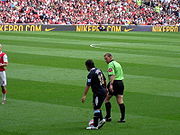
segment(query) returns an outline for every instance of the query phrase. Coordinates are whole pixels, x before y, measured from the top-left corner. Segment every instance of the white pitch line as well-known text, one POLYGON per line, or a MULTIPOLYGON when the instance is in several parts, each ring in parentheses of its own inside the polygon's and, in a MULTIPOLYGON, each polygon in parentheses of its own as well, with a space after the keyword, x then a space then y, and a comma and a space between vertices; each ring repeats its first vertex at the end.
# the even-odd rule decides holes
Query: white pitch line
POLYGON ((90 47, 97 48, 101 48, 96 45, 101 45, 99 44, 91 44, 90 47))

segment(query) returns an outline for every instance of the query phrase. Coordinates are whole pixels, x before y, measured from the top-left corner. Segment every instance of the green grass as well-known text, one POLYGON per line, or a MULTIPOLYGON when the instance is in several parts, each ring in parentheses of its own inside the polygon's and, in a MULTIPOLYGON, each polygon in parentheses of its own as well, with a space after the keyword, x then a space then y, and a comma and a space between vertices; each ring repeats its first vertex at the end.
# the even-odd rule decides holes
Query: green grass
MULTIPOLYGON (((180 41, 180 37, 179 33, 163 33, 141 32, 120 33, 110 32, 0 32, 0 41, 4 46, 4 51, 8 53, 9 63, 7 72, 8 80, 8 102, 4 105, 0 105, 0 135, 120 135, 179 135, 180 131, 180 41), (113 122, 107 123, 100 131, 90 131, 84 130, 88 122, 92 117, 93 113, 91 102, 92 98, 91 90, 88 94, 87 100, 85 104, 80 103, 81 96, 86 82, 86 77, 88 73, 84 65, 85 60, 89 59, 93 59, 97 67, 101 68, 107 76, 106 70, 107 66, 103 59, 103 55, 107 52, 111 52, 116 60, 122 64, 125 75, 125 100, 127 113, 126 117, 127 121, 124 125, 116 122, 119 118, 119 110, 114 97, 112 101, 113 108, 112 113, 113 122), (88 45, 96 43, 99 48, 93 48, 88 45)), ((103 113, 105 115, 105 109, 103 104, 103 113)))

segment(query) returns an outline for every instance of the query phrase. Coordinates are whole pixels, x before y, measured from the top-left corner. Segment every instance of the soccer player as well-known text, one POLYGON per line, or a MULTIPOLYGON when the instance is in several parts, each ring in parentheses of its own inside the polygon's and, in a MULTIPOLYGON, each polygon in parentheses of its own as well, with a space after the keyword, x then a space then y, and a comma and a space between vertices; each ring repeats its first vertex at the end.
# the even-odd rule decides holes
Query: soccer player
POLYGON ((105 123, 105 119, 103 119, 101 108, 102 105, 105 99, 107 91, 106 90, 106 81, 105 77, 103 73, 100 69, 96 68, 95 67, 94 62, 91 60, 87 60, 85 63, 86 67, 89 72, 88 76, 87 77, 87 83, 85 88, 81 99, 82 103, 84 103, 86 99, 86 96, 90 87, 91 87, 93 94, 93 100, 94 118, 94 126, 89 127, 85 128, 89 130, 93 129, 96 130, 96 129, 100 129, 105 123))
POLYGON ((110 99, 113 97, 111 96, 116 96, 116 99, 120 109, 121 115, 121 117, 119 121, 117 122, 124 123, 125 121, 125 106, 123 100, 123 95, 124 89, 123 78, 124 80, 123 71, 121 65, 117 62, 113 60, 113 56, 109 53, 106 53, 104 56, 104 58, 106 62, 108 65, 108 70, 109 82, 107 87, 108 89, 108 93, 105 100, 106 113, 106 117, 105 118, 107 122, 110 122, 112 120, 111 117, 111 106, 110 99))
POLYGON ((6 53, 2 52, 2 46, 0 43, 0 82, 2 90, 2 104, 5 104, 6 102, 6 95, 7 91, 6 87, 7 83, 6 74, 5 70, 7 70, 5 68, 8 64, 8 59, 6 53))

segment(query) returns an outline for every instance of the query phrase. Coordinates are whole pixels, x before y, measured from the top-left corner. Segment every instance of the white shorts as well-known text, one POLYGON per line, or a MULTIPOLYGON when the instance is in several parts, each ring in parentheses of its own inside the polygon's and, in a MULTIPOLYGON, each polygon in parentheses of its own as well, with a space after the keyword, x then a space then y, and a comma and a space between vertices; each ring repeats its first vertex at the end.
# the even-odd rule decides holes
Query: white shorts
POLYGON ((7 85, 6 72, 4 71, 0 71, 0 85, 2 86, 6 86, 7 85))

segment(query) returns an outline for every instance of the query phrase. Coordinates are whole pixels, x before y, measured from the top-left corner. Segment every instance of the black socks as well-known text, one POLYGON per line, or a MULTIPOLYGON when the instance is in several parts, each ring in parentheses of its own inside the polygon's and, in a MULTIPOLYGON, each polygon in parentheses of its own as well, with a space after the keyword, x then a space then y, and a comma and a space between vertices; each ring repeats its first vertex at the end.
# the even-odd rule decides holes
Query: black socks
MULTIPOLYGON (((109 102, 105 103, 106 111, 106 118, 110 118, 111 116, 111 104, 112 103, 109 102)), ((123 104, 119 104, 119 106, 121 114, 121 120, 124 120, 125 118, 125 107, 124 102, 123 104)))
POLYGON ((125 118, 125 107, 124 102, 123 104, 119 104, 119 106, 121 114, 121 120, 124 120, 125 118))
POLYGON ((111 116, 111 104, 112 103, 109 102, 105 103, 106 111, 106 118, 112 117, 111 116))

